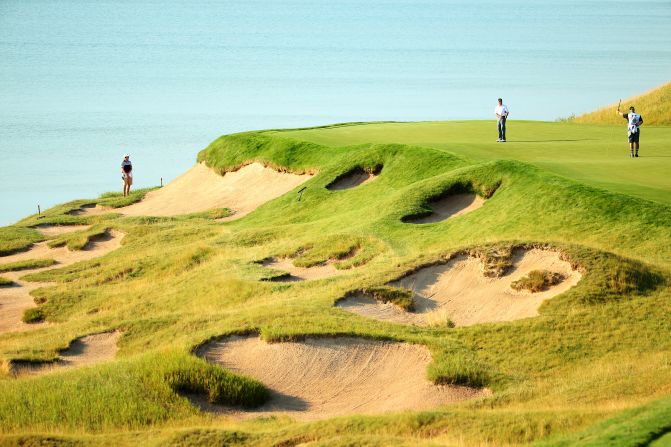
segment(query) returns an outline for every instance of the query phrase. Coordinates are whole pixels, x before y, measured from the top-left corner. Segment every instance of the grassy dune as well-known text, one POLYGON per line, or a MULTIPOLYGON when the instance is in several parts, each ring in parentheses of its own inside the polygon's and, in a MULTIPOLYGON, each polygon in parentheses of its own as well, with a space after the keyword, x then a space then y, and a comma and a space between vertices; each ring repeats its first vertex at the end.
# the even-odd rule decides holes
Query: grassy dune
POLYGON ((55 207, 40 222, 32 216, 0 232, 0 245, 13 246, 13 237, 38 238, 30 227, 45 220, 71 224, 88 223, 126 232, 122 248, 101 258, 30 275, 26 279, 57 283, 33 292, 50 326, 28 332, 0 334, 0 356, 7 370, 14 360, 48 361, 78 336, 112 330, 123 332, 115 362, 31 379, 0 378, 0 445, 49 439, 63 444, 228 445, 481 445, 568 445, 588 439, 594 445, 636 445, 633 440, 661 438, 671 427, 667 424, 671 390, 671 209, 669 180, 671 127, 647 130, 640 160, 629 160, 621 127, 510 121, 510 144, 495 144, 494 122, 372 123, 287 131, 252 132, 221 137, 197 156, 215 170, 227 171, 254 160, 293 172, 315 172, 298 202, 295 190, 228 224, 217 221, 225 211, 176 217, 70 216, 69 209, 110 198, 87 200, 55 207), (351 335, 422 343, 435 356, 426 376, 438 382, 485 385, 495 391, 492 397, 426 412, 346 417, 299 424, 283 416, 238 422, 201 413, 182 396, 184 389, 208 394, 211 401, 252 405, 263 400, 265 391, 257 382, 224 372, 190 355, 196 347, 215 336, 258 331, 266 340, 292 340, 308 335, 351 335), (406 326, 366 319, 334 307, 336 300, 357 289, 377 290, 406 271, 468 248, 522 246, 553 246, 585 271, 579 285, 542 305, 539 318, 461 328, 406 326), (404 224, 401 218, 426 212, 427 201, 453 188, 472 191, 489 198, 482 208, 454 219, 427 225, 404 224), (292 255, 301 266, 336 260, 347 274, 307 283, 268 283, 259 259, 292 255), (382 165, 380 176, 366 185, 346 191, 328 191, 325 185, 354 168, 370 169, 382 165), (615 429, 621 419, 629 422, 627 430, 615 429))
MULTIPOLYGON (((667 83, 647 92, 637 96, 623 100, 620 109, 626 113, 631 105, 635 106, 637 112, 643 116, 644 122, 644 126, 655 125, 671 125, 671 83, 667 83)), ((606 124, 621 124, 625 121, 619 116, 615 112, 617 108, 617 102, 592 112, 581 115, 572 120, 577 123, 606 124)))

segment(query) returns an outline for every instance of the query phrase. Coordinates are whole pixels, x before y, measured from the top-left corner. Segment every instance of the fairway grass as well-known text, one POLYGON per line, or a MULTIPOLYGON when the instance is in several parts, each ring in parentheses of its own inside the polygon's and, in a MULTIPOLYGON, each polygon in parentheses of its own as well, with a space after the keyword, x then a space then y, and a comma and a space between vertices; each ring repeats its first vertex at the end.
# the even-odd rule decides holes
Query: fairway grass
POLYGON ((172 216, 123 216, 120 207, 142 199, 145 190, 126 200, 113 195, 64 204, 0 230, 0 248, 7 254, 48 238, 34 228, 38 225, 92 225, 89 229, 50 237, 49 243, 77 248, 101 229, 126 233, 120 247, 104 256, 24 276, 21 280, 54 282, 31 293, 49 325, 29 332, 0 334, 0 445, 46 441, 89 445, 361 445, 571 445, 574 440, 595 440, 591 445, 639 445, 630 440, 660 440, 671 428, 664 422, 671 406, 671 221, 671 127, 648 128, 642 136, 640 160, 629 160, 624 126, 509 121, 510 143, 495 144, 495 122, 371 123, 286 131, 250 132, 220 137, 197 157, 216 172, 229 172, 254 162, 282 171, 314 175, 306 182, 236 221, 222 222, 227 210, 172 216), (198 393, 214 404, 234 405, 238 412, 264 404, 270 393, 258 380, 230 373, 193 355, 201 346, 229 335, 257 335, 266 342, 293 342, 339 336, 423 345, 431 354, 425 377, 437 384, 489 388, 493 395, 424 411, 368 416, 352 415, 301 423, 281 414, 241 421, 200 411, 184 396, 198 393), (481 256, 487 271, 505 270, 514 247, 553 250, 583 274, 577 285, 542 303, 536 316, 511 322, 477 324, 468 327, 404 325, 368 319, 334 306, 345 297, 359 292, 407 306, 408 293, 384 287, 391 281, 464 252, 481 256), (122 333, 114 361, 30 378, 11 378, 11 361, 52 361, 75 339, 114 330, 122 333), (438 222, 415 225, 403 223, 404 216, 426 215, 433 200, 452 191, 468 191, 486 199, 479 209, 438 222), (270 258, 289 260, 295 268, 333 266, 339 274, 289 283, 266 281, 275 275, 259 263, 270 258), (375 180, 331 192, 327 187, 352 172, 379 172, 375 180), (108 213, 71 215, 84 204, 107 206, 108 213), (628 429, 615 429, 625 419, 628 429))

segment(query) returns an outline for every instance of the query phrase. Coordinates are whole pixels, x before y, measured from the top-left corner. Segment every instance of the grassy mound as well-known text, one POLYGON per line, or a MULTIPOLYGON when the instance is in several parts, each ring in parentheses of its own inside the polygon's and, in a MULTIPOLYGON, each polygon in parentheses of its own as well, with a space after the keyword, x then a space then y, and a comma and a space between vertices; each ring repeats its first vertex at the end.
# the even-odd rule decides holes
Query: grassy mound
MULTIPOLYGON (((630 106, 635 106, 636 112, 642 115, 644 120, 644 126, 657 125, 671 125, 671 82, 670 82, 637 96, 623 100, 620 107, 621 111, 628 112, 630 106)), ((592 112, 575 117, 572 121, 579 123, 604 124, 616 124, 623 125, 626 123, 621 116, 616 114, 617 102, 592 112)))
MULTIPOLYGON (((50 325, 30 331, 0 334, 0 359, 5 368, 14 360, 47 361, 78 335, 120 329, 124 334, 116 361, 27 380, 0 376, 0 429, 8 442, 37 442, 53 436, 67 442, 166 445, 192 442, 261 445, 340 442, 346 432, 350 443, 412 444, 422 440, 467 445, 515 445, 553 439, 562 442, 624 411, 663 397, 670 387, 671 313, 671 208, 667 158, 651 158, 668 150, 671 129, 660 127, 647 130, 652 155, 639 166, 612 151, 622 139, 617 127, 510 121, 511 140, 504 149, 493 143, 491 122, 377 123, 285 131, 251 132, 220 137, 198 156, 215 170, 226 171, 254 161, 289 171, 315 173, 299 199, 294 193, 279 197, 237 221, 219 222, 225 210, 175 217, 72 216, 68 212, 90 203, 118 201, 118 197, 77 201, 55 207, 0 231, 0 246, 15 251, 45 238, 29 227, 44 223, 81 224, 115 228, 126 234, 122 247, 104 257, 29 275, 28 279, 55 283, 31 292, 50 325), (177 391, 206 393, 213 402, 255 406, 268 395, 262 386, 200 361, 190 354, 196 345, 225 334, 259 332, 265 340, 293 340, 315 335, 349 335, 425 344, 434 356, 426 377, 438 383, 486 386, 494 392, 490 398, 419 414, 356 416, 299 425, 282 417, 240 422, 224 421, 202 413, 177 391), (541 305, 539 318, 451 329, 448 325, 423 327, 368 320, 333 307, 334 302, 353 290, 372 290, 382 299, 409 306, 405 292, 379 287, 418 267, 463 252, 482 258, 488 275, 505 277, 513 247, 547 246, 560 251, 584 274, 578 285, 541 305), (478 211, 432 225, 405 225, 401 217, 423 212, 430 199, 461 186, 490 198, 478 211), (287 256, 297 265, 312 266, 329 262, 349 272, 319 281, 286 283, 259 281, 261 267, 255 261, 273 256, 287 256), (344 172, 383 165, 384 173, 364 187, 331 192, 326 187, 344 172)), ((631 419, 634 426, 645 430, 645 419, 631 419)))

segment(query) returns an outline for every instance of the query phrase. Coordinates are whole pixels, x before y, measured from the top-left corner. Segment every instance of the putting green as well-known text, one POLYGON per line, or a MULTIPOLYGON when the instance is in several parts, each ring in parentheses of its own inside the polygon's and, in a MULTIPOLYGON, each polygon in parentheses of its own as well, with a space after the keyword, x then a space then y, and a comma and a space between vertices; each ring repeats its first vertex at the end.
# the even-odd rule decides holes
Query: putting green
POLYGON ((557 122, 516 121, 512 118, 507 125, 508 143, 496 143, 497 134, 494 121, 458 121, 403 123, 377 123, 275 132, 283 136, 330 146, 341 146, 368 143, 397 143, 435 148, 451 152, 475 161, 510 159, 528 162, 554 173, 574 179, 587 184, 640 198, 671 204, 671 127, 642 127, 640 158, 630 160, 624 119, 621 126, 576 124, 557 122))

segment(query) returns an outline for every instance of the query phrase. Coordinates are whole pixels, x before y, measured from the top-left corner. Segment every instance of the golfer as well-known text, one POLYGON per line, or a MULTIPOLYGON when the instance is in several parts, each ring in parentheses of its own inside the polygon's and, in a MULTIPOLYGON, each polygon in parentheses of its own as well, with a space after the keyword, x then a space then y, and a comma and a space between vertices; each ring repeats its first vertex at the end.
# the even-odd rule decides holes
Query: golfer
POLYGON ((497 122, 498 132, 499 137, 497 142, 506 142, 506 122, 509 112, 507 106, 503 104, 503 100, 500 98, 498 98, 498 103, 495 109, 495 113, 497 118, 497 122))
POLYGON ((628 138, 630 149, 630 157, 638 157, 640 134, 640 127, 643 123, 642 115, 635 113, 635 107, 631 106, 629 109, 629 113, 622 113, 620 110, 618 104, 617 114, 628 120, 628 138))
POLYGON ((129 154, 125 154, 123 160, 121 164, 121 168, 122 178, 124 182, 123 193, 124 197, 129 195, 132 182, 132 164, 129 158, 129 154))

